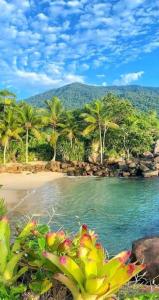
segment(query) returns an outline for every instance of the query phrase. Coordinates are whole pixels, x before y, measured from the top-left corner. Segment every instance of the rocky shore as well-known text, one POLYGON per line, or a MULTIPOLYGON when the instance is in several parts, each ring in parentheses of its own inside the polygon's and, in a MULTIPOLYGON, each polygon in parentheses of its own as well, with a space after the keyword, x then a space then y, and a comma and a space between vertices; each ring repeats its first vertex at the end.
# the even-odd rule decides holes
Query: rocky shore
POLYGON ((105 160, 103 164, 96 162, 85 162, 73 161, 69 162, 53 161, 40 161, 32 162, 27 164, 17 163, 10 163, 5 165, 0 165, 0 173, 14 173, 29 172, 34 173, 46 171, 56 172, 60 173, 64 173, 70 176, 89 176, 112 177, 118 177, 116 176, 125 177, 142 177, 146 178, 159 176, 159 139, 155 145, 153 153, 151 152, 146 152, 138 158, 134 158, 130 160, 124 160, 123 158, 119 159, 113 159, 105 160))
POLYGON ((75 161, 69 162, 51 161, 49 162, 45 161, 41 161, 33 162, 28 164, 14 163, 10 163, 5 165, 0 165, 0 173, 15 173, 28 172, 35 173, 45 171, 49 171, 63 173, 67 174, 69 176, 90 176, 111 177, 115 177, 119 176, 124 177, 142 177, 147 178, 157 176, 159 175, 159 153, 153 154, 149 152, 145 152, 141 158, 126 161, 121 159, 119 160, 111 160, 105 161, 103 165, 98 163, 86 162, 81 162, 75 161))

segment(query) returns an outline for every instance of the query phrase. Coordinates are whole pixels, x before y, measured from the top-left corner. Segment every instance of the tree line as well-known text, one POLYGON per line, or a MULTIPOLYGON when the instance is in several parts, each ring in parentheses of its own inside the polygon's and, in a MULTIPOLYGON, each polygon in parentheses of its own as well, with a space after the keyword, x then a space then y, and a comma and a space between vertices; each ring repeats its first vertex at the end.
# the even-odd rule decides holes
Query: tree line
MULTIPOLYGON (((42 149, 46 159, 79 160, 87 160, 96 152, 98 161, 103 164, 104 160, 110 157, 123 157, 128 160, 132 156, 137 157, 146 151, 151 151, 155 142, 159 136, 159 120, 156 112, 143 112, 137 109, 127 100, 119 98, 109 93, 101 99, 96 99, 91 102, 80 109, 66 110, 58 98, 54 97, 50 100, 45 101, 45 108, 37 108, 21 101, 16 101, 16 95, 5 89, 0 92, 0 147, 1 161, 5 164, 11 160, 18 160, 19 156, 23 162, 27 163, 33 158, 30 157, 32 148, 36 154, 37 149, 42 149)), ((37 157, 42 160, 44 155, 37 157)))

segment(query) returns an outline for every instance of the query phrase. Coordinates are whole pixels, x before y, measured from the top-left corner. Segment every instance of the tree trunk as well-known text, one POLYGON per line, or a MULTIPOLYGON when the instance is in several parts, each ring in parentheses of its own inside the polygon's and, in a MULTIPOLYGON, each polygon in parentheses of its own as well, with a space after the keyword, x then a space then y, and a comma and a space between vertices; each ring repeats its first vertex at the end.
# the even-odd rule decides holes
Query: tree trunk
POLYGON ((105 143, 106 137, 107 129, 105 125, 103 136, 103 156, 104 154, 105 143))
POLYGON ((4 146, 3 157, 3 163, 5 166, 6 162, 6 152, 7 148, 7 144, 6 142, 4 146))
POLYGON ((26 163, 28 163, 28 152, 29 140, 28 142, 29 138, 29 131, 27 127, 26 132, 26 163))
POLYGON ((102 136, 101 127, 99 124, 99 132, 100 146, 100 161, 102 165, 103 163, 103 153, 102 140, 102 136))
POLYGON ((56 144, 54 147, 54 155, 52 161, 55 161, 56 159, 56 144))
POLYGON ((72 138, 70 140, 71 148, 72 150, 73 144, 73 139, 72 138))

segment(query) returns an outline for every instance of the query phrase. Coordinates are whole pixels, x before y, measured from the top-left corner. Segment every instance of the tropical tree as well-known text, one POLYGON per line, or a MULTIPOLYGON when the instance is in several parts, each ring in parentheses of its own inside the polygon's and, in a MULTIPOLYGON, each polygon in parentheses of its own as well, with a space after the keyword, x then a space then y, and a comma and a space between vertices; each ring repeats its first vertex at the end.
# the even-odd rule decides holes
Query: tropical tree
POLYGON ((87 125, 86 126, 83 132, 84 137, 85 136, 88 135, 93 132, 97 132, 98 134, 98 138, 100 146, 100 161, 102 165, 103 163, 103 159, 104 151, 106 140, 106 134, 109 128, 113 128, 114 129, 118 128, 118 126, 106 112, 104 108, 104 102, 99 100, 95 100, 95 101, 85 106, 86 112, 84 113, 82 113, 83 118, 87 125))
POLYGON ((11 140, 19 140, 21 139, 20 135, 22 131, 22 128, 19 127, 16 116, 15 111, 10 109, 7 109, 4 116, 3 120, 0 121, 0 143, 3 148, 3 160, 4 166, 6 163, 6 153, 9 146, 11 140))
POLYGON ((70 142, 71 149, 73 146, 73 141, 75 141, 79 133, 79 129, 78 126, 77 121, 76 121, 72 111, 66 111, 63 122, 64 123, 59 126, 62 128, 62 134, 67 137, 67 138, 70 142))
POLYGON ((6 109, 6 108, 10 106, 12 105, 10 104, 13 104, 16 98, 16 95, 8 90, 1 90, 0 93, 0 111, 1 109, 4 113, 6 109))
POLYGON ((53 97, 52 100, 48 100, 45 102, 47 107, 47 110, 45 118, 45 123, 47 126, 47 127, 51 129, 51 132, 48 137, 48 140, 53 148, 54 154, 52 160, 55 161, 56 159, 57 149, 57 145, 58 139, 60 135, 60 128, 62 124, 61 122, 62 120, 63 108, 62 104, 58 98, 57 97, 53 97))
POLYGON ((40 141, 41 135, 40 129, 42 126, 42 120, 43 122, 42 116, 39 115, 38 110, 29 105, 25 103, 20 107, 19 107, 17 111, 18 113, 18 121, 20 125, 23 130, 25 137, 25 162, 28 163, 29 159, 29 144, 30 136, 35 136, 33 137, 40 141))

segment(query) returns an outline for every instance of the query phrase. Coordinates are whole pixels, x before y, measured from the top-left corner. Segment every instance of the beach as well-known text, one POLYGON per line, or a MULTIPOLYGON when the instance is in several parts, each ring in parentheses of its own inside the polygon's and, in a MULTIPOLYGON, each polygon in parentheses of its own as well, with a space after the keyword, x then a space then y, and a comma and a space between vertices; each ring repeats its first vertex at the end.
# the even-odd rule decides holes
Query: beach
POLYGON ((4 199, 7 206, 7 207, 12 209, 14 206, 18 204, 21 199, 30 194, 33 190, 37 189, 54 180, 60 178, 64 176, 65 175, 61 173, 51 172, 44 172, 34 173, 24 172, 22 173, 17 174, 9 173, 4 173, 0 174, 0 185, 2 186, 0 189, 0 198, 4 199))

